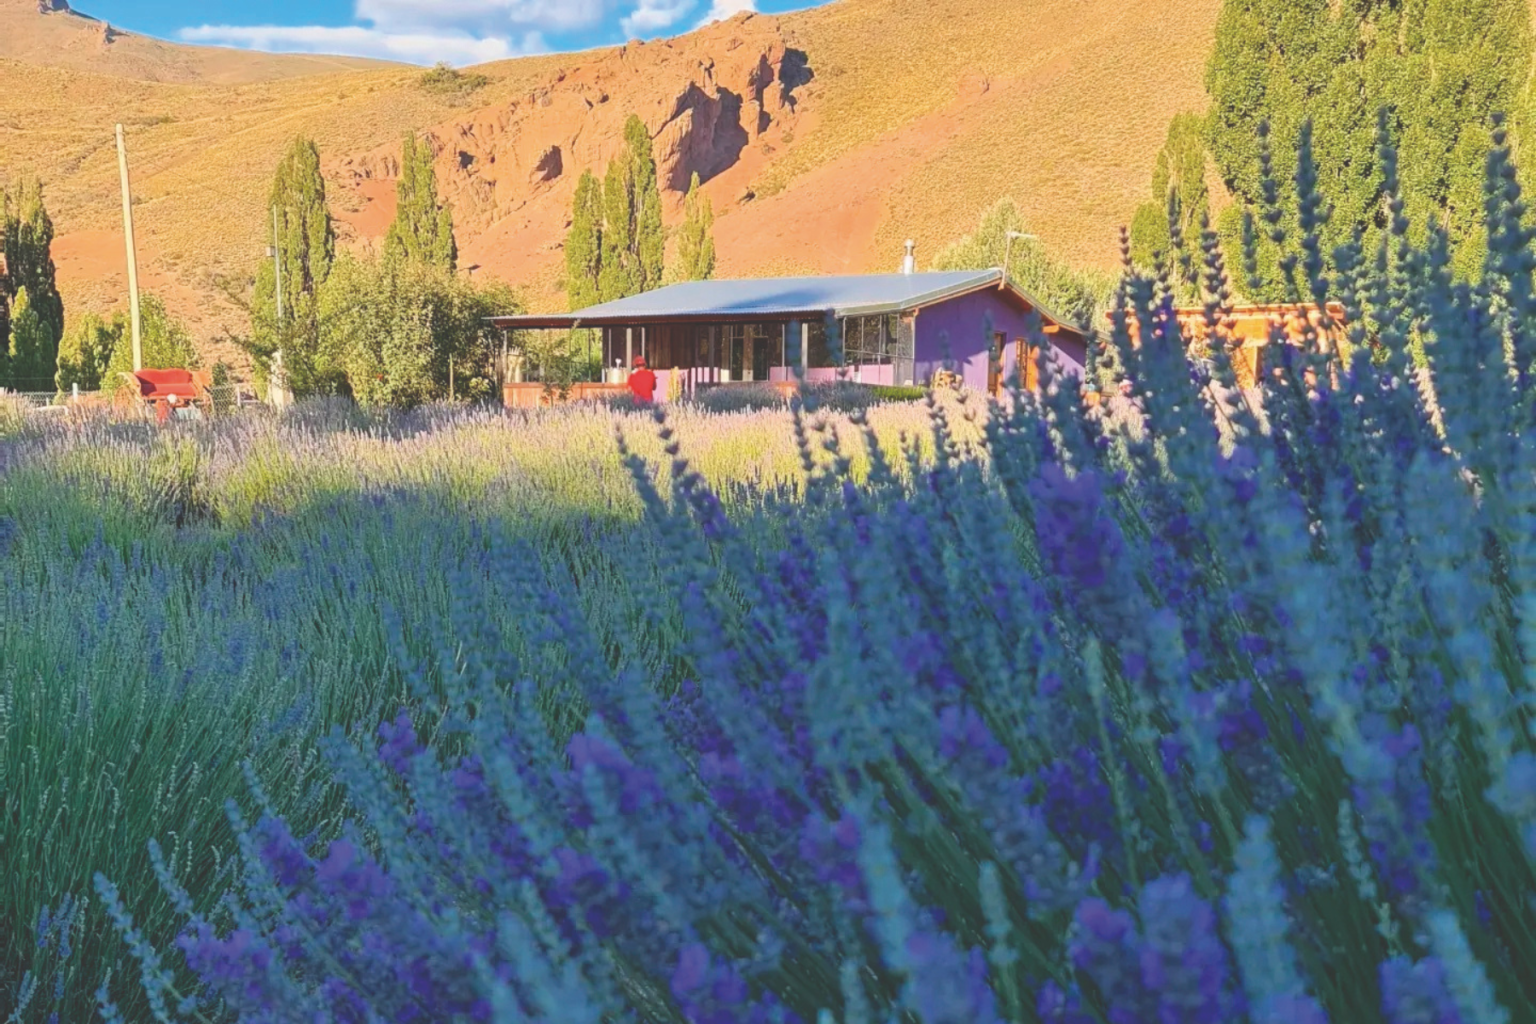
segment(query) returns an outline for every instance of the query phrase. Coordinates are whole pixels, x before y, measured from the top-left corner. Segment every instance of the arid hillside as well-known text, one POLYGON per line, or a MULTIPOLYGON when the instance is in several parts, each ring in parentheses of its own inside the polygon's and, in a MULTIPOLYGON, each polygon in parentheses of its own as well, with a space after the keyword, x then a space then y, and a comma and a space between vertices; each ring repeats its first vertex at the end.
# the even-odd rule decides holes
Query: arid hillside
MULTIPOLYGON (((268 57, 134 40, 167 57, 140 75, 110 54, 123 38, 88 58, 0 43, 0 183, 21 174, 41 174, 60 233, 55 253, 72 309, 103 309, 121 303, 125 278, 113 124, 126 124, 133 168, 141 278, 222 355, 218 337, 243 325, 215 282, 248 278, 264 248, 266 191, 283 148, 297 134, 313 137, 321 147, 343 243, 364 248, 381 238, 393 211, 393 176, 404 131, 419 131, 438 154, 439 179, 454 208, 464 267, 522 285, 533 308, 560 308, 561 246, 573 184, 585 167, 600 169, 617 150, 622 120, 633 111, 651 128, 673 219, 690 173, 698 170, 715 202, 721 275, 748 276, 798 271, 859 272, 896 266, 905 237, 917 240, 919 261, 971 227, 982 210, 1006 195, 1015 199, 1047 246, 1081 265, 1112 266, 1120 227, 1145 195, 1157 149, 1173 113, 1204 106, 1203 69, 1221 0, 884 0, 837 0, 827 6, 783 17, 743 16, 674 40, 484 65, 489 84, 465 97, 424 90, 419 69, 354 62, 337 71, 309 58, 268 57)), ((33 34, 94 24, 75 15, 39 14, 37 0, 0 0, 0 30, 21 23, 33 34)))

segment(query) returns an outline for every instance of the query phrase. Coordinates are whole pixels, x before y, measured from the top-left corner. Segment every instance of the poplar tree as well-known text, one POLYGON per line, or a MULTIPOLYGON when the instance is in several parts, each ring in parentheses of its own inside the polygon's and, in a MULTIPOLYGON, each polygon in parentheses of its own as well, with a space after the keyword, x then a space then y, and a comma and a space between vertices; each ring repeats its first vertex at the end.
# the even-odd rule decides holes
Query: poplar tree
POLYGON ((699 174, 694 172, 685 201, 685 218, 679 234, 679 279, 687 281, 706 280, 712 277, 715 268, 716 256, 712 232, 714 217, 711 201, 701 191, 699 174))
POLYGON ((28 345, 37 347, 25 372, 13 366, 9 372, 12 379, 51 378, 64 323, 64 306, 57 287, 56 268, 51 255, 54 227, 46 208, 41 183, 35 179, 21 183, 15 193, 0 193, 0 260, 5 268, 0 275, 0 343, 8 343, 13 333, 19 294, 24 291, 27 296, 27 304, 39 327, 28 327, 28 345))
POLYGON ((599 278, 599 299, 605 302, 637 294, 641 289, 635 244, 636 218, 633 168, 631 160, 620 158, 610 162, 603 184, 604 222, 601 238, 599 278))
POLYGON ((451 271, 456 269, 457 253, 450 210, 439 202, 433 157, 429 147, 418 142, 413 133, 404 138, 400 175, 397 185, 397 212, 385 240, 385 256, 387 260, 427 265, 451 271))
POLYGON ((573 202, 571 226, 565 241, 566 287, 570 310, 577 310, 598 303, 600 294, 599 281, 602 264, 604 201, 603 187, 588 169, 580 177, 573 202))
POLYGON ((1151 200, 1137 209, 1131 224, 1131 250, 1133 262, 1146 270, 1162 262, 1174 269, 1181 300, 1191 299, 1195 289, 1190 277, 1199 264, 1199 233, 1202 220, 1210 215, 1209 191, 1206 181, 1207 154, 1204 137, 1204 120, 1200 115, 1185 113, 1177 116, 1171 123, 1165 143, 1158 155, 1152 181, 1151 200), (1176 226, 1180 244, 1175 246, 1173 230, 1176 226))
POLYGON ((639 117, 631 115, 625 124, 625 136, 633 172, 635 219, 635 253, 638 270, 638 291, 647 291, 660 286, 664 270, 665 237, 657 168, 649 131, 639 117))
POLYGON ((278 321, 273 260, 263 259, 258 270, 252 306, 252 340, 248 346, 261 376, 269 372, 273 356, 281 349, 290 386, 297 395, 329 390, 336 376, 322 352, 316 299, 335 261, 335 235, 326 203, 326 191, 317 147, 311 140, 297 139, 277 169, 270 195, 270 206, 277 209, 279 250, 282 270, 283 317, 278 321))
MULTIPOLYGON (((1529 131, 1529 103, 1524 91, 1532 69, 1531 16, 1525 0, 1225 0, 1206 74, 1211 106, 1205 138, 1218 172, 1237 202, 1224 213, 1220 226, 1230 266, 1240 266, 1239 241, 1244 213, 1259 222, 1267 205, 1294 212, 1295 188, 1287 170, 1296 166, 1301 126, 1310 121, 1321 197, 1333 210, 1322 244, 1327 253, 1359 236, 1369 253, 1378 244, 1385 224, 1377 154, 1377 113, 1386 110, 1388 137, 1399 154, 1405 210, 1420 237, 1431 219, 1447 228, 1455 249, 1455 268, 1465 277, 1477 276, 1485 244, 1482 216, 1482 171, 1492 113, 1508 113, 1529 131), (1265 200, 1257 124, 1269 123, 1277 194, 1265 200)), ((1279 265, 1278 237, 1297 238, 1296 213, 1290 212, 1258 233, 1256 254, 1263 269, 1279 265)), ((1272 272, 1257 299, 1286 299, 1288 287, 1272 272)))
POLYGON ((658 287, 662 282, 664 267, 665 233, 662 218, 658 177, 649 132, 638 116, 630 115, 624 127, 625 151, 609 165, 603 184, 604 223, 600 250, 599 293, 602 302, 634 295, 658 287))

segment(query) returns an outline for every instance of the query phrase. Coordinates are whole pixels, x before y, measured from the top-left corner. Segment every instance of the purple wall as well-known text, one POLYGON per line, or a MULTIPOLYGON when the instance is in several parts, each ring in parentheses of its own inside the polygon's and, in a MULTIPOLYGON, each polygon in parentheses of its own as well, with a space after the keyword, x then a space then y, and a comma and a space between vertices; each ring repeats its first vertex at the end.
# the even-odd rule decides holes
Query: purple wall
MULTIPOLYGON (((851 365, 841 368, 811 368, 806 370, 805 375, 807 381, 813 383, 823 383, 844 380, 855 383, 878 385, 890 385, 893 381, 893 367, 889 365, 851 365)), ((770 379, 776 381, 790 381, 795 379, 794 370, 786 367, 775 367, 770 369, 770 379)))
MULTIPOLYGON (((1003 381, 1011 380, 1016 370, 1015 339, 1026 336, 1027 314, 996 289, 988 288, 919 310, 916 320, 914 382, 920 385, 928 382, 935 371, 943 367, 947 343, 949 359, 960 371, 967 387, 983 391, 987 386, 990 339, 986 333, 988 316, 992 331, 1007 333, 1007 343, 1004 350, 1003 381)), ((1074 368, 1080 373, 1085 361, 1084 345, 1075 339, 1053 343, 1070 371, 1074 368)))

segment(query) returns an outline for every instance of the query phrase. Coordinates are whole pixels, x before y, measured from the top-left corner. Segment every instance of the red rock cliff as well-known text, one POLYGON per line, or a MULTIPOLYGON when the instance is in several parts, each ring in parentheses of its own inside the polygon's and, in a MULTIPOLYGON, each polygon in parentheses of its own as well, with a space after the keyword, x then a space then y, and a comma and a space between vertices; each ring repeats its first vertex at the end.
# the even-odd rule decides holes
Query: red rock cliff
MULTIPOLYGON (((423 137, 435 155, 440 193, 452 206, 461 245, 513 216, 552 226, 558 208, 567 211, 580 172, 589 168, 600 175, 623 145, 623 124, 632 112, 644 121, 652 136, 662 190, 683 193, 695 171, 705 182, 756 161, 795 114, 793 90, 802 62, 787 46, 775 19, 745 14, 679 40, 628 45, 580 60, 514 103, 484 108, 426 131, 423 137)), ((331 168, 331 176, 346 188, 395 178, 399 171, 399 144, 345 160, 331 168)), ((381 198, 378 185, 360 191, 381 198)))

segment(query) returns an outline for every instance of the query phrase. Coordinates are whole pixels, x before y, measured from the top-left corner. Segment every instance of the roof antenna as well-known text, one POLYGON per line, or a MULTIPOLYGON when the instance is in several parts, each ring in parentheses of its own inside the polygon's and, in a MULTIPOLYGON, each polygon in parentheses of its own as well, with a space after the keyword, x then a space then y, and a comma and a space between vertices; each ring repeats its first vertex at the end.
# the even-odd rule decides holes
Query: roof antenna
POLYGON ((915 242, 909 239, 905 242, 906 254, 903 261, 902 270, 903 274, 910 275, 915 272, 915 242))

